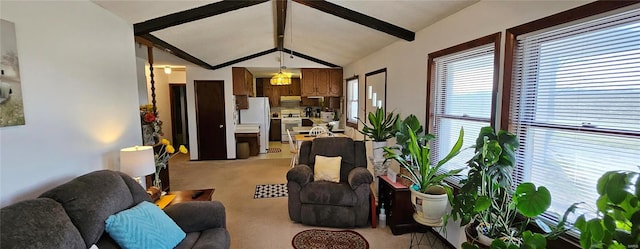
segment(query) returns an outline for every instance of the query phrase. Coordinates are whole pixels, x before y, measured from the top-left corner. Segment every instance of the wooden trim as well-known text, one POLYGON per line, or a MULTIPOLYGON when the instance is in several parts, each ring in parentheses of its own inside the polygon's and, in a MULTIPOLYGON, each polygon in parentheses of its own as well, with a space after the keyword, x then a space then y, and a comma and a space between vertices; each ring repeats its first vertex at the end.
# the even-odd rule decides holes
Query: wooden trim
POLYGON ((155 47, 156 47, 175 56, 202 67, 206 69, 213 69, 213 66, 203 61, 172 45, 150 34, 144 34, 139 36, 153 43, 155 47))
POLYGON ((544 29, 596 15, 640 3, 638 0, 628 1, 610 1, 600 0, 571 9, 546 17, 513 27, 506 30, 504 68, 501 115, 500 128, 507 130, 509 127, 509 112, 511 103, 512 77, 514 58, 516 46, 516 40, 517 36, 528 33, 544 29))
POLYGON ((501 33, 498 32, 493 34, 476 39, 460 44, 434 52, 428 54, 427 70, 426 117, 426 123, 425 128, 427 133, 433 129, 433 123, 431 122, 435 115, 433 108, 431 108, 434 88, 433 76, 435 68, 434 59, 443 56, 463 51, 492 43, 494 44, 494 60, 493 85, 491 111, 490 123, 492 127, 495 127, 496 121, 497 93, 499 82, 500 47, 501 33))
MULTIPOLYGON (((344 111, 344 113, 346 118, 345 121, 345 125, 349 127, 353 128, 357 130, 358 128, 358 124, 357 120, 354 122, 349 121, 349 119, 347 111, 348 107, 347 104, 349 99, 347 95, 345 98, 344 111)), ((360 88, 360 83, 358 74, 353 76, 345 79, 345 82, 347 86, 347 90, 346 92, 348 95, 348 82, 352 80, 357 79, 358 81, 358 94, 359 96, 360 88)), ((359 119, 359 116, 357 112, 356 115, 356 119, 359 119)), ((358 98, 358 107, 360 104, 360 98, 358 98)), ((365 91, 365 97, 366 95, 366 89, 365 91)))
POLYGON ((155 31, 201 19, 210 17, 232 11, 270 1, 268 0, 253 0, 249 1, 233 0, 226 0, 182 11, 159 17, 142 22, 134 24, 134 33, 136 36, 141 35, 148 34, 155 31))
POLYGON ((333 68, 341 68, 341 66, 328 62, 309 56, 292 50, 285 48, 284 47, 283 52, 290 54, 292 54, 298 57, 311 61, 327 66, 333 68))
POLYGON ((226 67, 241 62, 255 58, 265 55, 275 52, 277 52, 277 48, 274 48, 260 52, 247 56, 230 61, 220 64, 210 67, 212 68, 209 69, 214 70, 226 67))
POLYGON ((415 40, 415 33, 411 31, 384 21, 352 10, 323 0, 293 0, 293 1, 335 16, 357 23, 362 25, 408 41, 412 41, 415 40))
POLYGON ((387 70, 386 68, 381 68, 383 69, 379 69, 375 71, 369 72, 365 74, 365 77, 373 75, 384 72, 388 71, 387 70))
POLYGON ((284 47, 284 39, 285 33, 284 35, 286 24, 287 0, 275 0, 276 4, 276 38, 275 36, 276 43, 276 47, 278 51, 282 51, 284 47))

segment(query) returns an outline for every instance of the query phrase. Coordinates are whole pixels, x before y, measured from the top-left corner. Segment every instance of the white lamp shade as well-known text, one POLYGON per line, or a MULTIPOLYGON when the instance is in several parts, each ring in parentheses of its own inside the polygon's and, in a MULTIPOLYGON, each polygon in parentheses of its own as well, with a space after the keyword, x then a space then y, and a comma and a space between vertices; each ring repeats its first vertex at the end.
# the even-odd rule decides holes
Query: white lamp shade
POLYGON ((133 177, 149 175, 150 174, 155 173, 155 164, 153 148, 152 146, 136 146, 132 147, 124 148, 120 150, 120 171, 133 177))

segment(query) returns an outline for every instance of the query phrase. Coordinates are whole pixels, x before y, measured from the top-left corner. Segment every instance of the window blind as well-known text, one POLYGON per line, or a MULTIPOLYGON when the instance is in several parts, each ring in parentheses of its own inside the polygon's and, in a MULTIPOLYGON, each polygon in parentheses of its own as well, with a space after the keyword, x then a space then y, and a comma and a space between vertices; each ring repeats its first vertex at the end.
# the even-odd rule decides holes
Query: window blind
POLYGON ((358 107, 358 82, 359 82, 358 78, 354 78, 347 81, 347 122, 356 123, 357 123, 358 107))
POLYGON ((630 170, 637 171, 640 164, 640 10, 636 9, 560 28, 548 30, 535 34, 518 36, 514 61, 509 128, 518 137, 520 146, 516 153, 517 166, 514 178, 515 183, 530 182, 548 187, 552 196, 552 205, 545 217, 557 221, 557 217, 552 212, 562 214, 573 202, 585 202, 594 207, 597 199, 596 187, 598 178, 608 170, 630 170))
MULTIPOLYGON (((463 127, 465 132, 463 149, 473 145, 481 127, 490 126, 494 71, 494 44, 492 43, 456 53, 434 58, 435 70, 433 82, 435 82, 434 121, 431 133, 436 136, 431 145, 432 160, 434 164, 446 156, 457 140, 460 128, 463 127)), ((473 157, 474 151, 469 149, 464 151, 444 165, 442 169, 447 170, 462 168, 466 167, 466 161, 473 157)), ((455 177, 452 182, 457 183, 462 177, 455 177)), ((466 175, 466 171, 462 171, 461 175, 466 175)))

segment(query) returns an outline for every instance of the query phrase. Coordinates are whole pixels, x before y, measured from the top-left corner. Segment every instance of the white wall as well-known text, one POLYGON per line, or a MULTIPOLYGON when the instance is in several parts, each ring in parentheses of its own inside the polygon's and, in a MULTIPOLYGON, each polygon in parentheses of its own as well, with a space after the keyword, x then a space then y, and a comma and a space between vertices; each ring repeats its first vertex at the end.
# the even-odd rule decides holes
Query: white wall
POLYGON ((1 18, 15 23, 26 121, 26 125, 0 128, 0 201, 3 206, 22 200, 36 197, 48 189, 82 174, 101 169, 119 169, 119 149, 141 143, 141 132, 138 113, 138 95, 132 26, 93 3, 86 1, 49 2, 45 1, 2 1, 1 18))
MULTIPOLYGON (((280 54, 276 52, 270 54, 242 62, 223 68, 216 70, 209 70, 196 66, 187 65, 187 97, 188 101, 187 106, 189 128, 190 156, 191 160, 198 160, 197 135, 197 129, 195 111, 195 103, 194 80, 220 80, 224 81, 225 107, 226 129, 227 159, 236 159, 236 151, 233 119, 235 110, 235 104, 233 97, 232 72, 232 67, 267 67, 276 68, 280 67, 278 59, 280 54)), ((325 68, 326 66, 297 57, 293 59, 286 59, 286 66, 292 68, 325 68)))
MULTIPOLYGON (((156 106, 160 120, 163 122, 162 126, 163 138, 167 139, 173 143, 172 136, 171 108, 170 103, 170 97, 169 84, 173 84, 177 83, 184 84, 186 81, 186 72, 183 70, 175 70, 170 74, 164 73, 164 68, 156 67, 154 65, 154 82, 156 98, 156 106)), ((147 81, 145 92, 148 94, 144 97, 149 101, 144 104, 152 104, 149 63, 144 63, 146 81, 147 81)))
MULTIPOLYGON (((364 74, 381 68, 387 68, 387 111, 393 110, 405 117, 410 114, 414 114, 424 123, 426 115, 426 95, 427 59, 428 53, 433 52, 488 35, 498 32, 503 32, 502 46, 504 46, 504 30, 534 20, 588 3, 589 1, 481 1, 450 16, 416 33, 416 38, 413 42, 399 41, 375 53, 344 67, 343 71, 345 76, 360 75, 361 85, 360 96, 365 96, 364 81, 364 74)), ((450 223, 447 227, 447 239, 454 245, 459 247, 464 239, 464 232, 455 223, 450 223)), ((365 114, 362 109, 358 116, 363 118, 365 114)), ((500 76, 500 90, 502 87, 502 80, 500 76)), ((500 55, 504 55, 503 50, 500 55)))

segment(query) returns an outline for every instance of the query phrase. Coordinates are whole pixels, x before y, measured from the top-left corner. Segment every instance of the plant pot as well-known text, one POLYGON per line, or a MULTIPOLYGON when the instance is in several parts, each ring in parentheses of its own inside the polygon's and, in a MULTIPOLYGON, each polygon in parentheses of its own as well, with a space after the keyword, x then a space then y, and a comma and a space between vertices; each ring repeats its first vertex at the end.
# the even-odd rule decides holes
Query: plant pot
POLYGON ((428 226, 442 226, 443 221, 442 219, 445 214, 448 203, 448 198, 446 193, 440 194, 427 194, 416 191, 411 186, 411 201, 414 208, 415 212, 413 216, 415 221, 421 224, 428 226))
POLYGON ((384 152, 383 147, 387 145, 387 141, 374 141, 372 142, 373 160, 375 162, 383 162, 384 160, 384 152))
MULTIPOLYGON (((476 228, 478 224, 477 222, 473 222, 465 226, 465 233, 467 242, 473 244, 477 245, 478 247, 482 249, 487 249, 491 247, 489 245, 485 245, 481 242, 479 240, 478 236, 478 232, 476 228)), ((487 237, 484 235, 483 235, 483 236, 487 237)), ((491 243, 490 241, 489 244, 491 243)))

